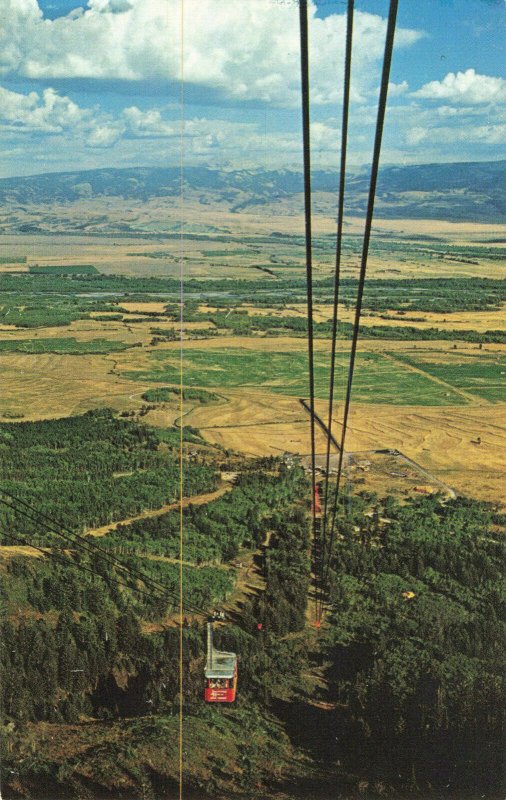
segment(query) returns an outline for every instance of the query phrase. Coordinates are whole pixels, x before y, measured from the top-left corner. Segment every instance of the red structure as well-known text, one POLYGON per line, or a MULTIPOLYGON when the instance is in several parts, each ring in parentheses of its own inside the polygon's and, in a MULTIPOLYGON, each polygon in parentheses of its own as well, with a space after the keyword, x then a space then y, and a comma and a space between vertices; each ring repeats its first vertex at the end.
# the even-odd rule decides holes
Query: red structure
POLYGON ((314 509, 316 514, 321 514, 322 510, 320 495, 320 484, 316 483, 315 485, 314 502, 314 509))
POLYGON ((206 702, 215 702, 229 703, 234 702, 236 697, 237 681, 238 674, 237 669, 237 657, 235 653, 224 652, 215 650, 213 646, 213 638, 212 623, 208 621, 207 630, 207 659, 205 669, 205 683, 204 698, 206 702))

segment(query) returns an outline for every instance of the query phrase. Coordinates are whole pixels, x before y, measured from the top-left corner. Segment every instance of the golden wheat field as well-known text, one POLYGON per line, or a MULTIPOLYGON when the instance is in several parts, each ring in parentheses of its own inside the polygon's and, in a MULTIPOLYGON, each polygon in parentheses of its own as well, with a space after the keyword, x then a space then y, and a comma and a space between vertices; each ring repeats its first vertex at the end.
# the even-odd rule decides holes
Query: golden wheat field
MULTIPOLYGON (((397 448, 458 491, 485 499, 497 499, 501 496, 506 458, 506 404, 492 403, 464 392, 466 405, 437 407, 423 406, 395 406, 370 403, 353 404, 346 447, 348 451, 397 448)), ((105 355, 1 354, 2 390, 0 413, 7 411, 23 415, 23 419, 41 419, 81 413, 92 408, 110 406, 120 411, 139 410, 144 403, 142 392, 164 382, 140 381, 124 376, 149 367, 152 349, 147 346, 105 355)), ((187 402, 184 408, 184 423, 198 427, 208 442, 251 456, 280 454, 286 451, 302 454, 309 453, 309 418, 296 397, 247 387, 231 388, 225 384, 216 389, 221 399, 209 405, 187 402)), ((299 339, 259 339, 224 337, 219 342, 220 348, 237 347, 254 352, 290 352, 304 345, 299 339)), ((179 403, 175 400, 147 413, 143 420, 151 424, 165 427, 180 418, 179 403)), ((201 350, 212 352, 218 343, 214 340, 184 342, 184 351, 201 350)), ((442 343, 430 342, 430 359, 444 358, 448 350, 442 343)), ((73 329, 77 337, 89 338, 100 330, 97 324, 83 330, 73 329)), ((389 342, 392 351, 402 353, 409 343, 389 342)), ((178 343, 166 343, 161 349, 177 356, 178 343)), ((317 428, 317 450, 324 453, 325 439, 317 428)), ((326 419, 328 405, 320 399, 316 410, 326 419)), ((340 435, 339 406, 334 421, 335 434, 340 435)), ((370 342, 373 351, 381 351, 382 342, 370 342)), ((326 351, 327 343, 318 341, 317 350, 326 351)), ((499 346, 489 345, 488 353, 498 352, 499 346)), ((108 331, 107 336, 120 336, 120 330, 108 331)))

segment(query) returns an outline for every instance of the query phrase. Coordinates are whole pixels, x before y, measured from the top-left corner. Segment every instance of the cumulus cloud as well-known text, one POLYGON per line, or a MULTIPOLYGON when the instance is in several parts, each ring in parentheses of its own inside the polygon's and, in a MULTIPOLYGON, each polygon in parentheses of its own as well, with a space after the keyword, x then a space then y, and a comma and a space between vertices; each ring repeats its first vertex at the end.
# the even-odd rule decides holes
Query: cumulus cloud
POLYGON ((389 82, 388 93, 389 97, 394 97, 402 95, 406 93, 409 87, 408 82, 405 80, 397 84, 393 82, 389 82))
POLYGON ((93 0, 87 4, 99 13, 123 13, 130 10, 133 6, 131 0, 93 0))
POLYGON ((468 69, 464 72, 449 73, 440 81, 435 80, 427 83, 414 93, 412 96, 432 100, 445 100, 457 103, 480 104, 506 102, 506 80, 500 77, 487 76, 478 74, 474 69, 468 69))
MULTIPOLYGON (((41 80, 76 78, 133 81, 178 81, 181 77, 181 49, 185 82, 217 91, 237 100, 261 101, 281 106, 297 105, 300 101, 299 80, 299 38, 297 5, 261 0, 250 2, 229 0, 184 0, 184 39, 181 43, 181 0, 88 0, 87 8, 53 20, 44 19, 37 0, 0 0, 0 72, 41 80)), ((344 14, 333 14, 323 19, 317 17, 315 4, 311 2, 311 62, 313 78, 313 103, 326 104, 339 99, 342 90, 335 76, 342 64, 344 52, 345 18, 344 14)), ((357 11, 355 20, 356 46, 354 56, 353 95, 358 100, 373 89, 378 80, 375 69, 383 53, 386 19, 374 14, 357 11)), ((422 35, 419 31, 398 28, 395 45, 402 47, 414 44, 422 35)))
POLYGON ((340 145, 341 137, 340 129, 326 123, 314 122, 311 127, 311 143, 313 152, 329 152, 334 151, 336 154, 340 145))
POLYGON ((436 128, 411 127, 407 132, 406 140, 408 144, 416 146, 429 141, 434 145, 454 145, 460 143, 495 146, 506 144, 506 123, 495 123, 483 125, 471 125, 464 128, 455 126, 443 126, 436 128))
MULTIPOLYGON (((196 117, 185 120, 183 125, 180 119, 166 119, 161 108, 142 110, 135 106, 125 108, 114 115, 95 108, 82 108, 69 98, 60 94, 53 88, 47 88, 41 93, 33 92, 23 94, 0 87, 0 135, 4 142, 18 141, 20 134, 42 144, 50 138, 58 139, 59 147, 66 145, 74 148, 76 156, 86 150, 110 150, 122 142, 132 142, 132 147, 139 149, 138 140, 143 140, 142 158, 151 144, 158 149, 158 159, 176 158, 182 144, 187 158, 201 160, 211 155, 223 163, 234 157, 240 158, 246 150, 252 154, 271 149, 276 152, 300 150, 300 136, 288 134, 271 134, 267 136, 258 124, 196 117)), ((318 122, 315 126, 315 146, 319 151, 332 139, 331 128, 318 122)))
POLYGON ((162 119, 161 111, 158 109, 151 109, 144 112, 135 106, 131 106, 123 110, 123 118, 126 128, 131 136, 135 136, 139 138, 154 138, 177 135, 178 130, 177 124, 170 123, 162 119))
POLYGON ((41 140, 51 137, 65 137, 67 141, 78 142, 84 146, 104 148, 113 145, 125 132, 126 124, 121 118, 115 119, 110 115, 91 108, 83 108, 68 97, 60 94, 53 88, 48 88, 39 93, 33 91, 27 94, 17 93, 0 86, 0 133, 4 139, 10 140, 18 138, 20 134, 41 140))
POLYGON ((124 131, 124 126, 112 123, 98 123, 90 127, 85 133, 85 145, 92 148, 109 148, 120 139, 124 131))
POLYGON ((61 133, 82 124, 86 119, 91 117, 91 112, 80 109, 78 105, 67 97, 61 96, 51 88, 44 90, 40 96, 36 91, 25 95, 0 87, 0 129, 16 132, 51 134, 61 133))

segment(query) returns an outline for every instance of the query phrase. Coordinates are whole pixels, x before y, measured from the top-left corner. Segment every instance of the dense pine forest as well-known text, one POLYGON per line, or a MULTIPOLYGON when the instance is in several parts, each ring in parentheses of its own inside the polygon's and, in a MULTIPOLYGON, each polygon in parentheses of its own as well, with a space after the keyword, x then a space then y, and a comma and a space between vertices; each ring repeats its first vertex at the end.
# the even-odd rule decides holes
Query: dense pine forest
MULTIPOLYGON (((161 446, 161 434, 151 427, 139 425, 128 419, 120 419, 106 409, 89 412, 81 416, 43 421, 0 424, 0 477, 3 489, 11 492, 54 519, 79 532, 128 517, 149 508, 156 508, 175 501, 179 494, 179 458, 174 449, 161 446)), ((184 473, 184 494, 190 496, 215 489, 217 485, 216 468, 200 459, 189 461, 184 473)), ((13 533, 30 534, 36 543, 46 542, 46 536, 37 524, 0 506, 0 520, 13 533)), ((179 432, 174 430, 174 448, 178 445, 179 432)))
POLYGON ((404 785, 427 792, 430 785, 448 788, 460 797, 475 797, 479 791, 501 792, 503 757, 501 741, 503 724, 505 617, 501 585, 506 549, 501 521, 486 504, 460 498, 443 503, 436 498, 423 498, 401 505, 389 498, 379 502, 366 496, 354 498, 343 521, 335 552, 330 599, 332 606, 326 643, 337 706, 333 717, 346 758, 368 764, 370 774, 377 780, 395 783, 399 777, 404 785), (354 734, 349 737, 346 720, 354 734))

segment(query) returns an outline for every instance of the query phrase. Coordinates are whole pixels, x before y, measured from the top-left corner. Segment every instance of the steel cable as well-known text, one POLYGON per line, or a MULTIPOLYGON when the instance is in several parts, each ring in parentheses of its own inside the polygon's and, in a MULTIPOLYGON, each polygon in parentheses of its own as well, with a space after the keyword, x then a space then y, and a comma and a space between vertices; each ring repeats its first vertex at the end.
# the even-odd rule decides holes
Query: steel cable
MULTIPOLYGON (((348 0, 343 98, 341 138, 340 169, 338 200, 335 269, 332 328, 332 337, 329 390, 329 400, 325 470, 325 490, 323 508, 323 519, 321 543, 321 563, 323 572, 326 554, 326 543, 328 508, 330 457, 334 398, 336 350, 338 319, 338 310, 341 268, 346 172, 350 95, 354 12, 354 0, 348 0)), ((323 586, 322 588, 318 618, 321 618, 323 602, 323 586)), ((323 584, 323 573, 321 583, 323 584)))
MULTIPOLYGON (((1 493, 9 498, 10 502, 0 498, 0 503, 34 522, 53 534, 58 536, 88 554, 99 555, 102 559, 119 568, 135 580, 140 580, 146 585, 163 594, 179 604, 179 596, 175 591, 172 595, 163 584, 137 570, 133 569, 117 558, 106 549, 98 545, 88 537, 84 537, 77 534, 57 520, 39 511, 25 501, 2 488, 1 493), (24 507, 16 508, 16 504, 24 507)), ((207 614, 206 611, 193 604, 187 604, 186 609, 194 613, 207 614)))
POLYGON ((312 530, 314 543, 316 531, 316 481, 314 395, 314 357, 313 334, 313 286, 312 263, 311 184, 310 110, 309 79, 308 12, 307 7, 307 0, 300 0, 299 5, 300 31, 301 83, 304 178, 304 208, 305 230, 306 272, 308 357, 309 375, 311 463, 312 513, 312 530))
POLYGON ((387 100, 389 80, 397 16, 398 0, 390 0, 384 54, 373 154, 367 209, 356 303, 352 342, 351 347, 339 456, 338 468, 334 496, 334 504, 326 563, 323 569, 323 590, 327 589, 331 558, 335 535, 335 527, 339 494, 350 405, 362 306, 373 217, 376 189, 387 100))

